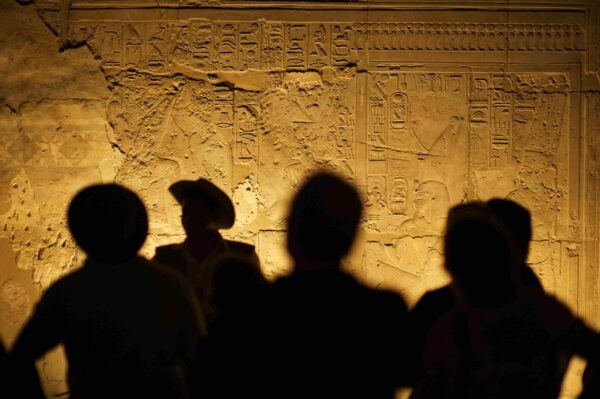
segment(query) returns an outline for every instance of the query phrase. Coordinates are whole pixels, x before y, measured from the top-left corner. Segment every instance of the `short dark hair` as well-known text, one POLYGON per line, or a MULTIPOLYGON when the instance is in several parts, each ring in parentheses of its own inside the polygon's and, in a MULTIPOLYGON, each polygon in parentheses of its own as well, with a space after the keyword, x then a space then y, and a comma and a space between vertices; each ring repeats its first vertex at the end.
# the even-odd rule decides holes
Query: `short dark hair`
POLYGON ((307 259, 331 261, 339 260, 350 251, 362 213, 362 202, 356 189, 343 178, 330 172, 320 171, 308 178, 296 194, 293 200, 290 214, 288 220, 288 249, 293 257, 300 255, 307 259))
POLYGON ((453 207, 449 213, 447 228, 444 238, 444 253, 446 267, 465 295, 475 305, 487 306, 499 304, 515 292, 515 271, 517 267, 517 250, 515 242, 504 226, 499 223, 491 210, 483 202, 472 202, 453 207))
POLYGON ((135 256, 145 241, 148 231, 148 219, 145 207, 139 197, 133 192, 128 189, 117 184, 100 184, 86 187, 77 193, 70 203, 68 210, 68 225, 77 244, 87 253, 90 258, 109 264, 113 264, 127 261, 135 256))
POLYGON ((516 243, 519 248, 524 259, 527 257, 529 250, 529 244, 532 238, 532 233, 531 214, 527 209, 514 201, 507 199, 494 198, 487 201, 489 207, 499 220, 503 223, 514 238, 516 243))

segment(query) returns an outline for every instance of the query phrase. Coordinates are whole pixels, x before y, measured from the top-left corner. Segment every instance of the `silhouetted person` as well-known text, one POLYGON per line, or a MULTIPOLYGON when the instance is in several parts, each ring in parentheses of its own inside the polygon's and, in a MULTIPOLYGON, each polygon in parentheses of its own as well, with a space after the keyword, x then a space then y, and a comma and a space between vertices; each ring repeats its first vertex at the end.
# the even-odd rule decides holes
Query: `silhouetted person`
POLYGON ((224 239, 219 232, 220 229, 227 229, 233 226, 235 219, 235 212, 233 204, 228 196, 214 184, 202 178, 195 181, 182 180, 171 185, 169 190, 182 207, 182 224, 187 236, 185 241, 181 243, 157 247, 154 260, 176 270, 186 277, 193 285, 198 299, 210 325, 218 313, 218 309, 213 300, 215 265, 221 258, 232 254, 244 259, 251 263, 259 270, 259 261, 252 245, 224 239))
POLYGON ((0 391, 3 397, 16 398, 20 397, 30 399, 41 399, 45 397, 43 391, 35 365, 33 361, 25 362, 17 362, 12 359, 7 352, 2 342, 0 340, 0 391))
POLYGON ((262 355, 264 367, 261 371, 263 378, 268 378, 267 397, 308 398, 393 398, 395 389, 402 384, 404 355, 402 347, 405 343, 404 331, 407 311, 404 300, 398 294, 370 289, 342 270, 342 260, 349 252, 354 241, 363 208, 357 190, 339 176, 320 171, 308 179, 297 193, 292 203, 288 221, 287 248, 294 262, 293 273, 276 281, 269 289, 266 302, 266 317, 260 333, 266 353, 262 355))
POLYGON ((262 274, 255 264, 243 257, 228 255, 218 260, 215 265, 214 286, 214 304, 219 310, 210 328, 208 340, 204 341, 194 369, 190 384, 193 388, 194 397, 201 399, 254 397, 256 391, 251 384, 256 384, 266 376, 257 373, 260 367, 257 363, 261 351, 256 345, 260 342, 253 338, 258 321, 257 316, 262 296, 267 283, 262 274))
POLYGON ((597 360, 592 362, 588 362, 584 372, 582 380, 583 386, 579 399, 595 399, 600 398, 600 370, 599 363, 597 360))
POLYGON ((115 184, 90 186, 80 191, 73 199, 68 210, 68 224, 74 239, 87 255, 83 266, 61 278, 48 288, 14 344, 11 355, 23 361, 36 359, 58 344, 63 343, 68 363, 68 382, 71 398, 184 398, 187 390, 183 373, 196 354, 198 341, 206 332, 191 288, 179 274, 151 263, 136 254, 146 239, 148 223, 145 207, 135 193, 115 184))
POLYGON ((450 211, 444 241, 445 267, 452 277, 452 289, 455 296, 455 306, 439 318, 429 331, 426 342, 423 370, 411 398, 462 398, 557 398, 565 370, 560 360, 565 352, 576 353, 586 357, 598 358, 598 335, 589 329, 562 304, 538 289, 532 289, 523 282, 522 255, 516 242, 508 230, 483 203, 469 203, 455 207, 450 211))
POLYGON ((210 332, 212 336, 227 335, 238 332, 239 328, 246 328, 246 325, 240 326, 239 324, 247 320, 246 316, 250 316, 256 312, 257 303, 268 283, 256 265, 245 258, 229 255, 217 261, 215 269, 213 302, 220 310, 213 324, 213 328, 210 332))
MULTIPOLYGON (((483 209, 479 210, 487 217, 495 218, 497 223, 502 224, 506 231, 511 234, 516 246, 518 262, 521 266, 520 271, 522 280, 525 286, 535 290, 543 291, 543 288, 537 276, 526 263, 529 252, 529 247, 532 236, 531 216, 528 210, 515 202, 510 200, 494 198, 484 203, 473 204, 469 205, 484 208, 488 206, 488 210, 483 209)), ((451 285, 449 284, 440 288, 429 291, 422 296, 410 312, 411 324, 414 336, 412 340, 416 366, 414 370, 418 372, 422 366, 424 346, 428 331, 438 319, 456 304, 451 285)))
POLYGON ((529 253, 532 236, 532 221, 530 212, 524 207, 517 203, 508 199, 494 198, 485 202, 495 216, 508 230, 517 245, 519 260, 521 264, 521 276, 525 285, 530 288, 543 290, 540 280, 530 267, 526 264, 529 253))

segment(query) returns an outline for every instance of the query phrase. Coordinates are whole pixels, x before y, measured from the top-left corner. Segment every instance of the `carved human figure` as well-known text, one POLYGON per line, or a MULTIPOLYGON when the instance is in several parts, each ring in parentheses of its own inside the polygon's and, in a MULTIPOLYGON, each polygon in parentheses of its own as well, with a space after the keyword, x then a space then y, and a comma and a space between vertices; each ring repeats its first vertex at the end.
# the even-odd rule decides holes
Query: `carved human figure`
POLYGON ((432 180, 422 182, 418 185, 415 191, 414 203, 415 211, 412 218, 404 222, 400 225, 399 232, 401 237, 408 235, 440 235, 443 230, 446 218, 446 213, 450 200, 449 194, 447 188, 444 183, 432 180))
POLYGON ((443 182, 429 180, 421 183, 416 188, 413 202, 415 209, 413 217, 402 223, 399 228, 399 238, 392 241, 392 245, 387 245, 385 251, 394 267, 419 277, 419 281, 415 285, 430 284, 434 286, 443 278, 439 274, 439 270, 441 255, 441 244, 440 240, 446 221, 446 213, 450 203, 449 193, 443 182), (435 279, 431 278, 426 281, 424 276, 436 276, 435 279))

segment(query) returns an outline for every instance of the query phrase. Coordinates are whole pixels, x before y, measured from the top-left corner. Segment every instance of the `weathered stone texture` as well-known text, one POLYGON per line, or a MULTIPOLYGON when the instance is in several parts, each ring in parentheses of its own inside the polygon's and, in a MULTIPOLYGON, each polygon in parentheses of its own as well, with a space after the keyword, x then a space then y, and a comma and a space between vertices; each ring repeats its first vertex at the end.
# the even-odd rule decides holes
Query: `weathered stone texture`
MULTIPOLYGON (((75 191, 87 184, 103 180, 98 166, 103 162, 114 163, 113 151, 107 138, 110 127, 106 119, 105 105, 109 94, 105 79, 92 55, 84 48, 62 53, 56 51, 56 38, 39 17, 33 7, 23 7, 8 0, 2 0, 0 5, 0 169, 0 333, 5 343, 10 345, 43 290, 58 277, 78 264, 81 258, 65 226, 65 213, 67 204, 75 191)), ((64 392, 64 362, 59 352, 53 352, 40 362, 40 370, 50 393, 64 392)))
MULTIPOLYGON (((5 228, 0 233, 4 269, 0 275, 0 300, 5 307, 7 336, 13 336, 42 288, 82 260, 65 229, 64 209, 77 188, 95 181, 118 181, 141 193, 150 212, 151 232, 145 251, 150 255, 156 245, 182 239, 178 208, 166 188, 178 179, 210 178, 232 196, 239 216, 229 235, 257 245, 266 275, 271 279, 290 270, 285 248, 285 219, 291 195, 303 178, 316 167, 338 171, 359 185, 367 205, 359 240, 347 267, 370 284, 400 290, 412 302, 426 290, 444 284, 441 243, 447 208, 463 200, 504 197, 516 200, 533 211, 534 232, 530 263, 545 285, 593 323, 598 323, 598 131, 600 111, 598 69, 598 7, 593 1, 535 2, 507 7, 495 1, 343 3, 247 2, 45 1, 21 8, 3 0, 0 34, 0 192, 0 218, 5 228)), ((46 380, 61 380, 59 372, 46 364, 46 380)))

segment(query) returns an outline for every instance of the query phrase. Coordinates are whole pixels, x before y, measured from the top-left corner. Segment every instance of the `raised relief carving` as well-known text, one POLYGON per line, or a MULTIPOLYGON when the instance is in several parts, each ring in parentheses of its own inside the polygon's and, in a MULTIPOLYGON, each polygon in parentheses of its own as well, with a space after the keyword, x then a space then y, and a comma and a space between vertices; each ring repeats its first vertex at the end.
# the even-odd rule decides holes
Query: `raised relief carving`
POLYGON ((132 67, 157 71, 168 71, 179 65, 205 70, 244 70, 250 68, 284 68, 293 69, 320 68, 328 66, 343 67, 358 64, 358 51, 396 51, 400 50, 423 51, 578 51, 583 49, 584 44, 581 26, 574 25, 511 24, 507 26, 502 24, 410 23, 302 23, 259 21, 250 22, 197 20, 191 19, 187 21, 112 22, 90 23, 75 21, 69 26, 68 41, 75 44, 87 42, 108 68, 132 67))
POLYGON ((413 206, 414 210, 412 216, 401 224, 397 230, 397 237, 388 242, 367 242, 363 266, 368 280, 375 284, 402 290, 410 300, 415 300, 424 290, 433 288, 438 285, 443 283, 447 278, 441 266, 441 237, 445 228, 447 210, 451 203, 449 193, 445 184, 439 181, 430 180, 422 182, 416 185, 413 200, 413 206))
POLYGON ((558 73, 514 73, 510 74, 479 74, 474 76, 472 95, 470 101, 471 121, 470 161, 475 179, 476 195, 483 198, 494 196, 512 199, 527 207, 532 212, 533 238, 532 249, 529 261, 547 288, 566 297, 570 295, 558 280, 562 273, 567 273, 568 263, 560 254, 558 238, 573 235, 568 230, 570 217, 567 205, 568 157, 565 142, 569 128, 568 118, 570 85, 567 75, 558 73))
POLYGON ((464 75, 412 73, 370 73, 369 114, 370 118, 369 131, 369 160, 386 160, 385 152, 408 152, 432 155, 448 155, 455 146, 456 138, 463 120, 467 117, 465 105, 466 97, 466 84, 464 75))
POLYGON ((284 51, 284 33, 285 25, 282 23, 266 23, 263 25, 262 36, 262 67, 266 69, 270 69, 279 67, 283 67, 284 51))
POLYGON ((261 56, 260 45, 261 32, 259 23, 253 22, 249 23, 240 24, 239 31, 240 38, 239 41, 239 49, 240 69, 256 68, 255 69, 260 68, 260 54, 261 56))
POLYGON ((355 49, 351 41, 351 37, 353 34, 353 30, 350 25, 342 24, 335 24, 331 27, 333 31, 332 36, 332 65, 339 67, 356 63, 356 57, 354 53, 355 49))
MULTIPOLYGON (((565 152, 564 132, 568 129, 569 85, 567 74, 539 72, 515 73, 434 69, 394 70, 371 69, 367 61, 397 57, 397 51, 524 51, 553 52, 580 51, 584 45, 581 26, 574 24, 419 22, 389 22, 251 21, 187 19, 178 21, 72 22, 70 34, 73 42, 86 41, 99 58, 110 80, 113 96, 108 107, 109 120, 114 130, 114 141, 129 157, 116 179, 130 171, 137 180, 135 159, 146 157, 163 166, 143 178, 156 182, 156 189, 181 176, 208 176, 228 191, 237 190, 249 174, 255 173, 258 208, 277 229, 283 229, 290 193, 315 166, 335 170, 364 185, 367 210, 368 254, 379 244, 378 261, 389 266, 390 274, 385 279, 400 282, 402 273, 423 282, 440 255, 439 242, 447 206, 464 198, 510 197, 532 208, 537 241, 549 242, 562 234, 561 226, 569 223, 564 214, 568 178, 556 162, 556 155, 565 152), (263 69, 264 84, 248 91, 222 73, 263 69), (437 216, 421 209, 428 195, 443 199, 437 216), (423 261, 410 261, 420 252, 428 254, 423 261), (356 125, 359 119, 366 129, 363 137, 356 125), (357 80, 356 68, 368 70, 357 80), (357 102, 359 89, 366 97, 357 102)), ((85 151, 85 144, 79 152, 71 150, 70 161, 74 165, 85 151)), ((64 151, 75 146, 66 141, 64 151)))
POLYGON ((299 184, 309 171, 317 167, 335 170, 353 179, 355 174, 354 125, 355 105, 348 93, 355 84, 355 79, 352 74, 348 76, 329 67, 320 73, 312 72, 291 72, 283 75, 273 74, 271 78, 271 86, 261 98, 264 125, 262 129, 259 175, 259 181, 269 181, 273 183, 260 186, 261 196, 268 211, 268 216, 277 226, 281 226, 287 209, 287 200, 290 194, 299 184))
POLYGON ((249 162, 257 158, 258 137, 257 136, 257 110, 251 103, 246 105, 236 107, 237 128, 236 147, 236 160, 241 163, 249 162))
POLYGON ((306 68, 307 58, 307 49, 308 29, 307 25, 301 24, 291 24, 286 27, 286 47, 285 68, 298 68, 302 69, 306 68))
POLYGON ((182 30, 182 34, 178 37, 176 44, 175 53, 182 64, 187 65, 187 60, 191 58, 191 67, 203 70, 209 70, 214 68, 213 59, 214 48, 212 26, 210 22, 199 21, 190 23, 190 29, 191 33, 190 37, 185 33, 187 29, 185 26, 182 30))
POLYGON ((215 44, 215 52, 216 62, 215 62, 217 69, 226 70, 231 70, 238 69, 238 57, 239 57, 237 40, 238 32, 238 28, 237 24, 231 23, 218 23, 213 26, 213 37, 217 37, 217 41, 215 44))
POLYGON ((319 68, 330 65, 331 28, 329 25, 321 24, 309 26, 310 30, 311 40, 309 40, 308 66, 312 68, 319 68))
POLYGON ((407 205, 408 183, 406 179, 400 177, 396 177, 391 180, 390 185, 390 199, 389 197, 390 210, 392 214, 405 214, 407 209, 407 205))
POLYGON ((584 49, 584 35, 581 26, 577 25, 511 24, 455 23, 355 23, 353 27, 355 40, 354 45, 357 50, 417 50, 440 51, 448 50, 461 51, 575 51, 584 49))
POLYGON ((408 101, 406 93, 394 93, 390 99, 390 124, 392 128, 397 129, 401 129, 405 127, 407 122, 408 114, 408 101))
POLYGON ((366 207, 368 212, 374 214, 380 214, 386 211, 388 206, 387 201, 387 191, 386 176, 368 176, 367 197, 366 207))

